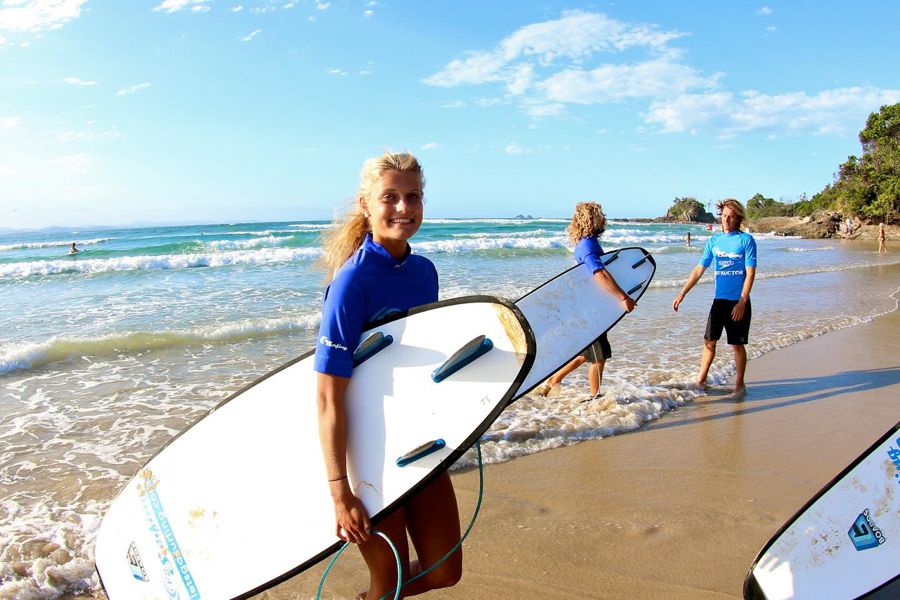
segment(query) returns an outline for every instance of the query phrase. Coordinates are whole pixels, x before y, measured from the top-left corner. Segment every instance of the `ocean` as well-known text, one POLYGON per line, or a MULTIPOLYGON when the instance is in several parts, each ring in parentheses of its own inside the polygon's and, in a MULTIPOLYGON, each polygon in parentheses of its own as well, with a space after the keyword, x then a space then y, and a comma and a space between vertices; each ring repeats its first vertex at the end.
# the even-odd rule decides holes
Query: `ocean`
MULTIPOLYGON (((0 233, 0 546, 0 600, 103 597, 92 563, 93 541, 102 515, 119 488, 167 441, 238 389, 311 347, 317 333, 324 275, 313 268, 326 222, 285 222, 109 229, 64 233, 0 233), (84 252, 67 255, 73 239, 84 252)), ((602 239, 604 250, 640 245, 654 254, 657 275, 633 314, 622 320, 608 335, 614 351, 604 374, 601 399, 582 403, 588 392, 584 366, 567 378, 558 398, 525 397, 507 409, 482 439, 485 462, 494 463, 564 445, 634 430, 693 400, 700 392, 694 384, 712 287, 708 274, 674 314, 670 304, 698 259, 710 232, 701 226, 612 221, 602 239), (694 238, 691 248, 683 240, 689 231, 694 238)), ((896 278, 882 276, 900 256, 876 254, 874 244, 799 239, 758 233, 759 274, 752 294, 753 316, 748 354, 752 357, 837 329, 854 326, 897 308, 900 291, 896 278)), ((413 250, 433 260, 441 278, 441 299, 473 294, 493 294, 514 300, 573 264, 564 232, 568 219, 427 219, 413 241, 413 250)), ((711 384, 724 385, 733 373, 732 353, 723 341, 710 375, 711 384)), ((462 457, 456 468, 474 465, 473 452, 462 457)), ((746 375, 752 399, 753 360, 746 375)))

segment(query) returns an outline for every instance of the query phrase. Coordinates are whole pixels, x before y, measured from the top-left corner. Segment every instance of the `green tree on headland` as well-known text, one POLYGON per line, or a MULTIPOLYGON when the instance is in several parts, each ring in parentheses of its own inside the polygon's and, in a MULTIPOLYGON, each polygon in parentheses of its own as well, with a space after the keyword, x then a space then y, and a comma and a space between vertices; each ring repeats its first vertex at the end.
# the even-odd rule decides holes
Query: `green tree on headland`
POLYGON ((888 220, 900 210, 900 103, 882 107, 878 112, 869 114, 865 127, 859 134, 862 151, 862 157, 851 156, 840 166, 834 182, 808 200, 794 204, 796 215, 807 215, 816 210, 834 210, 872 220, 888 220))
POLYGON ((748 218, 774 217, 781 216, 794 216, 794 204, 785 203, 769 198, 764 197, 761 193, 757 193, 750 199, 746 203, 747 214, 748 218))
POLYGON ((682 221, 691 222, 714 223, 716 219, 713 215, 706 211, 703 204, 693 197, 677 197, 673 200, 673 204, 668 210, 664 219, 666 221, 682 221))

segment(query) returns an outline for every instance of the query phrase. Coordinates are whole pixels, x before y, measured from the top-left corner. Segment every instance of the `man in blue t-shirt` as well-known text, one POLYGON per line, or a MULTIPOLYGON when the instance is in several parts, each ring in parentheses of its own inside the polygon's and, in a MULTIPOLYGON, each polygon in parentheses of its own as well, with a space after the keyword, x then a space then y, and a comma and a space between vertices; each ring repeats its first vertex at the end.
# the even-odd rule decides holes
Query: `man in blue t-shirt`
POLYGON ((724 328, 727 334, 727 341, 734 349, 736 369, 735 396, 743 396, 745 389, 744 378, 747 360, 745 346, 748 340, 751 312, 750 294, 755 277, 757 261, 756 243, 751 235, 740 230, 745 217, 744 207, 736 199, 726 199, 718 204, 721 216, 723 234, 712 236, 707 243, 699 264, 695 266, 682 290, 673 300, 672 307, 676 312, 687 294, 699 280, 710 265, 715 261, 715 297, 709 314, 705 336, 705 341, 697 383, 705 388, 709 370, 715 356, 717 342, 724 328))

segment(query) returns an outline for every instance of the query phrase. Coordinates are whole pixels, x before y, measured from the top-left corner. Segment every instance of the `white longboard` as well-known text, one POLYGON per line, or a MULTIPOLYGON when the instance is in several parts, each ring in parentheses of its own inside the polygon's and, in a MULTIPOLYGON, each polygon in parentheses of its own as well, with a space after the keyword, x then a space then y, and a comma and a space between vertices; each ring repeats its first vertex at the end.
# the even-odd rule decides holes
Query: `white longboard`
POLYGON ((900 598, 900 422, 812 499, 768 542, 752 565, 744 586, 744 595, 747 600, 845 600, 864 598, 884 600, 900 598))
MULTIPOLYGON (((516 398, 524 395, 585 349, 602 334, 608 331, 626 314, 619 300, 603 288, 583 264, 578 264, 538 287, 516 301, 516 306, 523 312, 534 334, 537 346, 537 354, 531 370, 516 394, 516 398)), ((655 261, 647 251, 641 248, 623 248, 601 256, 602 261, 621 289, 637 301, 648 288, 656 269, 655 261)))
MULTIPOLYGON (((342 542, 335 535, 333 509, 319 443, 315 376, 311 351, 238 392, 173 440, 128 483, 105 515, 96 541, 95 562, 104 587, 111 600, 246 598, 294 575, 335 551, 342 542)), ((535 341, 526 320, 514 305, 501 299, 478 295, 419 307, 369 326, 357 355, 363 362, 356 367, 345 397, 348 416, 348 473, 352 487, 376 522, 455 462, 494 421, 519 388, 534 359, 535 341)))

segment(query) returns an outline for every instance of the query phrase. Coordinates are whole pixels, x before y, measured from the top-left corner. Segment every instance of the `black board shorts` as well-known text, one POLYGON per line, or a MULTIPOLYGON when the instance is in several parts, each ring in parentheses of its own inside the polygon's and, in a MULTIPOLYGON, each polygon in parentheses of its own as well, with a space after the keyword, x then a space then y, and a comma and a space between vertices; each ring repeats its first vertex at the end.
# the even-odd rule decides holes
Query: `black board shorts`
POLYGON ((720 339, 724 327, 727 334, 727 344, 732 345, 744 345, 748 343, 749 330, 751 319, 751 300, 747 300, 743 317, 740 321, 734 321, 731 316, 732 309, 739 301, 723 299, 715 299, 711 307, 707 323, 704 339, 710 341, 716 341, 720 339))
POLYGON ((594 363, 603 361, 607 359, 611 358, 612 354, 610 345, 607 338, 607 334, 605 333, 600 336, 580 354, 589 362, 594 363))

